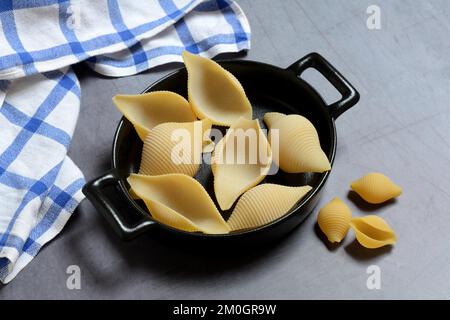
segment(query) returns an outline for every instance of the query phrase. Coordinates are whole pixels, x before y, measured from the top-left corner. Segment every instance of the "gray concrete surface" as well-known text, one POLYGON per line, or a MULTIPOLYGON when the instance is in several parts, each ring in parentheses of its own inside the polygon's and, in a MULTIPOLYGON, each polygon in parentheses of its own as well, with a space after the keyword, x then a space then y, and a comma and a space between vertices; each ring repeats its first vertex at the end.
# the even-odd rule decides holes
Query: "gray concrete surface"
MULTIPOLYGON (((34 261, 8 285, 0 288, 0 299, 47 298, 53 299, 110 298, 149 299, 209 298, 234 299, 268 298, 309 299, 450 298, 450 2, 446 0, 380 0, 375 3, 371 0, 282 0, 240 0, 240 4, 248 16, 252 29, 252 50, 243 58, 286 66, 313 50, 321 53, 339 69, 361 92, 361 102, 337 120, 338 146, 334 169, 329 179, 320 206, 336 195, 346 200, 356 217, 371 213, 384 217, 398 233, 398 243, 391 248, 372 251, 361 249, 350 232, 341 246, 330 250, 315 232, 316 212, 292 234, 284 240, 263 250, 255 250, 235 260, 216 258, 202 252, 190 252, 165 244, 164 238, 159 240, 144 236, 131 242, 121 242, 88 201, 83 202, 61 235, 44 248, 34 261), (347 197, 349 182, 370 171, 382 171, 404 187, 404 193, 397 201, 375 210, 347 197), (68 290, 66 286, 66 267, 74 264, 80 266, 82 290, 68 290), (381 7, 381 30, 368 30, 366 9, 372 3, 381 7), (375 264, 381 269, 381 290, 368 290, 366 268, 375 264)), ((90 180, 109 168, 112 137, 120 115, 112 105, 111 98, 116 92, 137 93, 171 70, 170 66, 119 80, 104 78, 86 69, 78 68, 82 89, 81 113, 69 154, 90 180)), ((329 101, 338 96, 315 74, 310 72, 305 75, 329 101)))

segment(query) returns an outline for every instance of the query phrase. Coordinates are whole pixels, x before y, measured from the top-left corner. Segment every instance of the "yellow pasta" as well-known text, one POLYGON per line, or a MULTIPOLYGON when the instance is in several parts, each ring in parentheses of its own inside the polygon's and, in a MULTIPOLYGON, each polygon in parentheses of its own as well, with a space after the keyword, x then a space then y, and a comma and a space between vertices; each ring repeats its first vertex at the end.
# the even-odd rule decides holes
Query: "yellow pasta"
POLYGON ((331 243, 340 242, 344 239, 349 229, 349 224, 352 218, 352 214, 350 209, 340 198, 336 197, 320 209, 317 219, 319 227, 326 236, 331 243))
POLYGON ((232 125, 223 139, 219 141, 213 153, 211 168, 214 175, 214 187, 216 198, 222 211, 230 208, 238 197, 247 190, 261 182, 269 171, 272 160, 272 154, 266 138, 260 128, 258 120, 249 120, 241 118, 232 125))
POLYGON ((264 121, 269 128, 273 126, 275 122, 279 120, 285 116, 286 115, 281 113, 275 112, 269 112, 264 115, 264 121))
POLYGON ((309 186, 294 187, 271 184, 261 184, 244 193, 238 201, 234 210, 227 222, 232 230, 238 230, 258 227, 273 221, 283 216, 313 188, 309 186))
POLYGON ((274 137, 278 137, 269 131, 269 140, 273 149, 275 143, 279 143, 279 153, 274 153, 273 159, 283 171, 290 173, 311 172, 323 172, 331 169, 330 163, 326 155, 321 148, 318 134, 314 126, 309 120, 302 116, 294 114, 290 115, 285 115, 278 113, 265 113, 264 120, 271 131, 278 130, 279 141, 274 141, 274 137))
POLYGON ((224 69, 218 64, 212 60, 184 51, 183 57, 188 73, 188 91, 189 101, 198 118, 203 119, 210 119, 216 125, 230 126, 235 121, 241 117, 248 119, 252 119, 252 108, 242 86, 236 78, 229 72, 224 69))
POLYGON ((399 196, 402 192, 402 188, 394 183, 389 178, 384 175, 380 173, 370 173, 351 183, 351 188, 357 193, 366 201, 373 204, 378 204, 399 196))
POLYGON ((394 244, 396 241, 396 236, 394 232, 386 222, 381 218, 377 216, 373 215, 368 215, 368 216, 357 218, 352 219, 350 223, 351 228, 355 231, 356 238, 361 245, 367 248, 372 249, 382 247, 382 246, 394 244))
POLYGON ((174 228, 190 232, 195 232, 199 231, 210 234, 222 234, 229 233, 230 229, 218 211, 209 195, 199 182, 188 176, 180 174, 172 174, 157 176, 148 176, 132 174, 127 180, 135 194, 137 194, 145 203, 152 217, 158 221, 174 228))
POLYGON ((117 95, 113 97, 113 102, 121 112, 133 125, 140 139, 144 140, 149 130, 159 124, 166 122, 191 122, 197 119, 187 100, 183 97, 173 92, 165 91, 156 91, 148 93, 136 95, 117 95))
POLYGON ((201 163, 201 159, 202 149, 212 143, 209 139, 204 139, 205 132, 211 129, 211 121, 207 119, 200 121, 177 123, 165 123, 158 125, 150 130, 144 141, 141 158, 140 169, 138 173, 148 175, 159 175, 173 173, 185 174, 189 176, 194 176, 198 170, 201 163))

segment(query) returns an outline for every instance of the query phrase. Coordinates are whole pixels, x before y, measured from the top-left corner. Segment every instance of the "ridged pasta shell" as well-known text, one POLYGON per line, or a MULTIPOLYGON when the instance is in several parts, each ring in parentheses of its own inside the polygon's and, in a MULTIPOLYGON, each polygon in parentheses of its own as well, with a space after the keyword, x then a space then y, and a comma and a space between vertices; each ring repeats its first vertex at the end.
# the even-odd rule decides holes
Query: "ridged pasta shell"
POLYGON ((259 125, 258 120, 248 120, 240 117, 229 129, 223 139, 220 140, 213 153, 211 166, 214 177, 214 187, 216 198, 221 209, 225 210, 229 209, 240 195, 263 180, 267 173, 269 172, 272 160, 272 153, 267 140, 259 125), (247 134, 250 139, 245 139, 243 143, 238 142, 247 134))
POLYGON ((272 184, 261 184, 244 193, 237 203, 236 206, 227 222, 232 230, 255 228, 261 226, 277 219, 285 214, 313 188, 309 186, 294 187, 272 184))
POLYGON ((242 86, 236 78, 229 72, 212 60, 184 51, 182 55, 188 72, 188 91, 189 101, 194 111, 199 119, 210 118, 215 125, 229 126, 241 117, 248 119, 252 119, 252 108, 242 86))
POLYGON ((327 236, 328 240, 332 243, 338 242, 338 243, 342 241, 346 235, 348 231, 350 226, 349 224, 352 218, 352 214, 350 209, 340 198, 336 197, 319 210, 317 220, 318 224, 323 233, 327 236))
POLYGON ((152 217, 156 220, 171 227, 186 231, 193 232, 199 231, 210 234, 222 234, 227 233, 231 230, 218 211, 209 195, 199 182, 188 176, 180 174, 172 174, 157 176, 147 176, 135 174, 131 174, 127 180, 135 194, 137 194, 145 203, 152 217))
POLYGON ((286 115, 278 112, 267 112, 269 113, 265 113, 264 118, 263 118, 268 128, 272 127, 275 122, 279 120, 285 116, 286 115))
POLYGON ((396 241, 396 236, 394 232, 390 227, 385 221, 385 220, 377 216, 373 215, 368 215, 368 216, 357 218, 352 219, 350 223, 350 227, 355 231, 356 238, 361 245, 367 248, 373 249, 388 245, 394 244, 396 241))
POLYGON ((201 163, 201 158, 202 150, 205 146, 209 146, 212 142, 203 138, 206 130, 211 129, 211 121, 207 119, 200 121, 177 123, 165 123, 158 125, 150 130, 144 141, 141 158, 140 169, 138 173, 148 175, 159 175, 173 173, 185 174, 192 177, 196 174, 201 163))
POLYGON ((135 95, 115 95, 112 100, 121 113, 132 123, 139 137, 143 141, 150 130, 159 124, 167 122, 191 122, 197 119, 191 107, 185 98, 173 92, 165 91, 156 91, 147 93, 135 95))
MULTIPOLYGON (((275 163, 284 171, 289 173, 312 172, 323 172, 331 169, 330 163, 326 155, 321 148, 319 137, 315 128, 309 120, 302 116, 294 114, 290 115, 285 115, 278 113, 265 113, 264 120, 271 130, 279 129, 279 153, 273 155, 275 163)), ((269 140, 272 147, 278 141, 272 141, 272 133, 269 131, 269 140)))
POLYGON ((357 193, 366 201, 373 204, 378 204, 399 196, 402 192, 402 188, 394 183, 386 176, 380 173, 370 173, 351 183, 351 188, 357 193))

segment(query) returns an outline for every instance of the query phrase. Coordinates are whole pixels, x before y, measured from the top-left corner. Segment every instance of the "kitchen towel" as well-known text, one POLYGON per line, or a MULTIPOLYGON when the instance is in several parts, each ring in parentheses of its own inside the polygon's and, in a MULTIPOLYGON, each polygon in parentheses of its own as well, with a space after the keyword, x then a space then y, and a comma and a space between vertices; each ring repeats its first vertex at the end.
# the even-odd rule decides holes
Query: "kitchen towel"
POLYGON ((44 245, 60 232, 83 197, 81 189, 85 182, 82 173, 66 154, 68 150, 79 112, 80 98, 80 84, 70 65, 83 61, 87 66, 104 75, 111 76, 124 76, 134 74, 168 62, 182 61, 181 52, 185 50, 208 57, 212 57, 223 52, 236 52, 250 48, 250 28, 244 13, 233 0, 149 0, 145 1, 125 0, 0 0, 0 261, 0 281, 6 283, 12 280, 22 268, 28 264, 44 245))

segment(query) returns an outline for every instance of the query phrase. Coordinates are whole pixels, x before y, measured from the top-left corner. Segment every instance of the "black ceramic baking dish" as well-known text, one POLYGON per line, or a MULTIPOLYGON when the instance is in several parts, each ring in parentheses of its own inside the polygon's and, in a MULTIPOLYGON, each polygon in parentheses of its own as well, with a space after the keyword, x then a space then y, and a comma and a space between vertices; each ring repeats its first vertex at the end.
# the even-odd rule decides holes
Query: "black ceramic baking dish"
MULTIPOLYGON (((280 218, 266 225, 253 229, 221 235, 209 235, 201 233, 191 233, 178 230, 162 224, 152 219, 141 201, 132 199, 128 191, 129 187, 126 180, 130 173, 138 171, 142 144, 130 122, 123 117, 119 122, 114 138, 112 154, 112 170, 86 184, 82 191, 99 212, 103 214, 118 234, 125 239, 130 239, 144 232, 153 232, 163 237, 189 239, 198 239, 202 241, 217 241, 250 243, 277 238, 289 232, 306 218, 315 208, 330 172, 310 174, 288 174, 280 171, 275 175, 267 177, 264 182, 278 183, 284 185, 310 185, 314 188, 288 212, 280 218)), ((272 65, 250 61, 218 61, 222 66, 233 74, 242 84, 253 107, 254 117, 261 119, 265 112, 274 111, 288 114, 295 113, 305 116, 313 123, 318 132, 322 148, 333 164, 336 148, 336 139, 335 120, 343 113, 358 102, 359 94, 349 82, 327 61, 318 53, 311 53, 284 69, 272 65), (320 72, 342 95, 342 99, 328 106, 318 93, 306 82, 299 77, 307 68, 313 68, 320 72)), ((185 68, 181 68, 149 86, 144 92, 163 90, 173 91, 187 98, 187 73, 185 68)), ((213 178, 209 166, 202 166, 196 178, 200 181, 215 201, 212 184, 213 178)))

